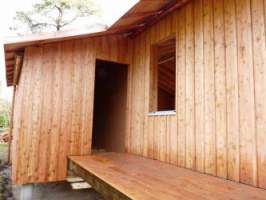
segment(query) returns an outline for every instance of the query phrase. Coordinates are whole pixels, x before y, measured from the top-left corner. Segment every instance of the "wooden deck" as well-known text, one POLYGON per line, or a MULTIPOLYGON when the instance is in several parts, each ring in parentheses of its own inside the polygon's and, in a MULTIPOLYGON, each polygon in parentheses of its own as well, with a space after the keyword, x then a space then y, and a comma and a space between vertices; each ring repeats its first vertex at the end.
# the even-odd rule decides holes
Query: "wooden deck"
POLYGON ((260 189, 214 177, 202 174, 185 169, 166 164, 159 161, 144 158, 128 154, 110 153, 102 153, 89 156, 73 156, 69 158, 71 168, 76 173, 81 176, 91 184, 95 189, 104 194, 107 199, 127 199, 146 200, 150 199, 155 200, 175 200, 173 199, 186 200, 214 200, 212 199, 221 200, 266 200, 266 190, 260 189), (110 194, 110 190, 114 195, 110 194))

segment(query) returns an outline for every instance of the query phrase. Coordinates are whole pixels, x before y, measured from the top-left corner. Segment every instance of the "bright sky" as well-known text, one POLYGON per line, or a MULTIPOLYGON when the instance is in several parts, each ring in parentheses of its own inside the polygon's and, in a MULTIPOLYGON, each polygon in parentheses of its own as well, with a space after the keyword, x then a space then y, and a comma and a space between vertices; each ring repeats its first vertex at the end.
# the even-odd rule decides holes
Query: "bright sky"
MULTIPOLYGON (((6 88, 5 72, 4 56, 3 47, 3 39, 4 37, 12 35, 9 30, 9 27, 12 25, 12 21, 16 11, 20 10, 29 9, 36 0, 8 0, 3 2, 0 8, 0 82, 2 82, 4 86, 4 91, 0 94, 0 98, 4 98, 11 101, 12 97, 12 87, 6 88)), ((96 21, 98 22, 100 21, 104 24, 111 25, 115 21, 139 0, 93 0, 99 4, 102 10, 102 17, 96 21)), ((93 23, 92 21, 87 23, 93 23)))

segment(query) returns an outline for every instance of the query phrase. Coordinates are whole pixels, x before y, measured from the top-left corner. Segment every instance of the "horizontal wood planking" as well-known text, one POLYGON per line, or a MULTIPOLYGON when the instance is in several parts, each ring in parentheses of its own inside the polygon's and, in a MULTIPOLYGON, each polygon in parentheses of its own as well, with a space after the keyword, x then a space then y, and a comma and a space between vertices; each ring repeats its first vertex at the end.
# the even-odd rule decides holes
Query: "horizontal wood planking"
POLYGON ((125 199, 121 196, 115 196, 118 198, 113 198, 113 195, 118 191, 128 197, 129 199, 146 200, 150 199, 155 200, 174 200, 178 199, 187 200, 210 200, 214 199, 221 200, 248 200, 252 199, 261 200, 265 199, 266 190, 256 188, 211 176, 209 176, 199 173, 170 165, 156 160, 148 159, 137 156, 124 153, 118 153, 110 152, 106 153, 100 153, 88 156, 69 156, 70 169, 89 182, 97 191, 102 192, 107 199, 125 199), (108 186, 107 188, 113 187, 116 191, 104 191, 102 190, 108 186))
POLYGON ((266 103, 263 99, 266 93, 265 82, 266 59, 265 44, 265 0, 194 0, 164 18, 133 40, 134 47, 132 67, 132 90, 130 123, 132 128, 130 134, 132 139, 127 141, 129 152, 140 155, 139 151, 132 147, 144 145, 148 152, 145 156, 174 164, 180 166, 262 188, 266 188, 265 180, 266 140, 265 128, 266 112, 266 103), (154 79, 153 74, 149 76, 143 72, 149 71, 151 66, 147 64, 143 66, 140 62, 144 59, 148 62, 152 61, 151 46, 174 33, 176 34, 176 62, 176 116, 147 116, 150 104, 146 100, 148 94, 154 94, 153 89, 150 85, 150 81, 154 79), (142 48, 146 48, 145 52, 140 53, 142 48), (145 35, 147 39, 142 42, 145 35))
POLYGON ((15 105, 13 134, 14 138, 12 148, 12 176, 14 183, 20 184, 42 182, 46 182, 63 180, 66 176, 67 170, 67 155, 86 155, 90 154, 92 123, 95 62, 96 58, 108 60, 121 63, 130 63, 130 55, 127 54, 128 44, 128 40, 121 36, 110 36, 108 37, 102 37, 63 42, 45 45, 38 47, 30 47, 25 50, 25 60, 23 66, 19 84, 17 88, 15 105))

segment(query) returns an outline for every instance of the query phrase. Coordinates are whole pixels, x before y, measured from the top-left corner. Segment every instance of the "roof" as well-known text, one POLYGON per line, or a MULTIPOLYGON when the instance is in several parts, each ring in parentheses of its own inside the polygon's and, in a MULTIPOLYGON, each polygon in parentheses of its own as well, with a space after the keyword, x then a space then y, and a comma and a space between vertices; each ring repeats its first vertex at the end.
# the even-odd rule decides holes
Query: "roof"
POLYGON ((96 32, 90 32, 82 30, 68 31, 62 31, 50 33, 41 33, 17 37, 7 38, 4 42, 5 55, 6 67, 6 72, 7 86, 12 86, 15 72, 15 58, 17 54, 23 54, 25 47, 39 45, 66 40, 77 39, 115 34, 125 34, 132 37, 141 32, 146 28, 154 23, 160 19, 160 18, 189 1, 189 0, 141 0, 137 3, 126 13, 116 22, 109 28, 96 32))

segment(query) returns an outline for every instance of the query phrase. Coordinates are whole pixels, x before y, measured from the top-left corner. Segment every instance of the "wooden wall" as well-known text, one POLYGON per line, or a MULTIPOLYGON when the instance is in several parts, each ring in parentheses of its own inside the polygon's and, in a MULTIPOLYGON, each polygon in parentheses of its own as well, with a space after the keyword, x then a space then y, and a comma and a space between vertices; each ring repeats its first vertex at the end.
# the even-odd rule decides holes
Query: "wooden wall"
POLYGON ((192 1, 164 18, 132 40, 132 47, 126 39, 114 36, 64 42, 38 47, 27 48, 15 102, 13 153, 13 180, 17 183, 44 182, 64 179, 66 172, 66 155, 83 155, 90 154, 95 62, 96 58, 130 64, 129 68, 126 143, 127 152, 171 163, 175 165, 266 189, 266 76, 266 38, 265 34, 266 10, 266 0, 190 0, 192 1), (153 88, 150 83, 153 78, 150 72, 151 45, 160 41, 172 34, 176 34, 176 114, 165 116, 148 116, 150 102, 155 98, 150 95, 153 88))
POLYGON ((12 176, 14 182, 20 184, 63 180, 66 176, 67 164, 67 155, 85 155, 90 153, 92 124, 95 63, 96 58, 123 63, 129 63, 128 52, 128 40, 118 36, 103 37, 63 42, 45 45, 40 47, 30 47, 25 50, 23 66, 19 84, 16 91, 15 100, 14 122, 12 152, 12 176))
POLYGON ((130 82, 130 97, 129 107, 130 117, 128 121, 127 146, 128 152, 164 161, 183 167, 266 189, 266 62, 266 40, 265 36, 266 8, 265 0, 194 0, 177 10, 135 38, 134 42, 132 66, 130 70, 131 77, 130 82), (150 79, 152 81, 152 73, 150 75, 151 45, 160 41, 169 36, 175 32, 177 41, 176 72, 176 115, 168 116, 148 116, 150 100, 154 99, 151 95, 150 79))

